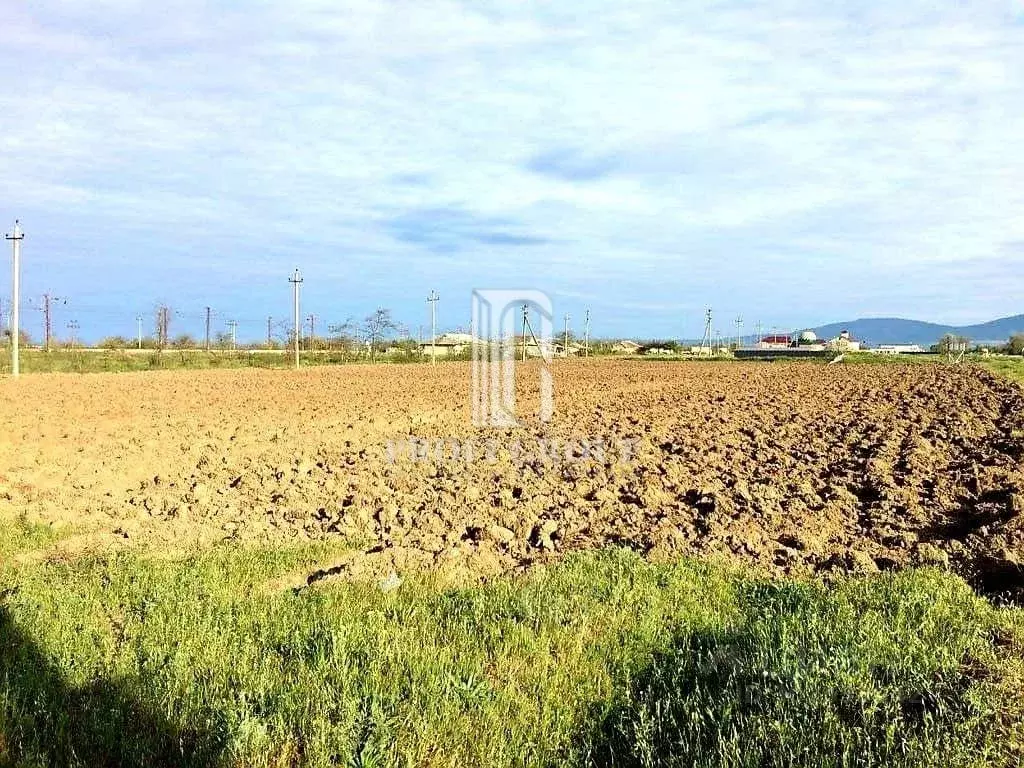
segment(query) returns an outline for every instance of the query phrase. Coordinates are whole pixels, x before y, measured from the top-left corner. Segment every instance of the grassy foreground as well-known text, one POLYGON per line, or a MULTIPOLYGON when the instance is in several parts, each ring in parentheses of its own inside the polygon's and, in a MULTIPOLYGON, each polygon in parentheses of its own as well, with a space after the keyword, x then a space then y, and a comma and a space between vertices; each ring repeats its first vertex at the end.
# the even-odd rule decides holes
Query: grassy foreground
POLYGON ((384 592, 379 585, 329 582, 299 591, 269 588, 275 577, 309 568, 331 553, 317 548, 267 552, 221 548, 178 561, 124 554, 61 562, 16 563, 12 553, 39 545, 40 531, 21 524, 0 537, 0 765, 544 766, 565 765, 1010 765, 1021 758, 1022 619, 1020 612, 994 609, 955 577, 930 571, 885 575, 825 587, 818 583, 773 583, 700 563, 651 564, 624 550, 577 556, 526 577, 453 590, 421 579, 384 592))

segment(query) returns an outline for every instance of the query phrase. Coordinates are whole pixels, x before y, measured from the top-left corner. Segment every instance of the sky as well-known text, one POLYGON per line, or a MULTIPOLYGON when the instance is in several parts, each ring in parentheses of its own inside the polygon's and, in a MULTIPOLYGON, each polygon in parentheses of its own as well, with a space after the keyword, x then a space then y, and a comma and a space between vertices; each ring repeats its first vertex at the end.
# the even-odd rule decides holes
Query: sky
MULTIPOLYGON (((977 0, 969 3, 791 0, 771 2, 483 2, 348 0, 238 3, 10 0, 0 6, 0 229, 23 222, 23 325, 38 338, 43 316, 32 308, 46 291, 67 301, 55 305, 55 331, 77 321, 82 338, 135 333, 138 314, 150 332, 158 303, 172 307, 171 333, 202 333, 204 307, 212 306, 215 332, 237 319, 239 339, 265 336, 268 315, 281 324, 291 315, 290 274, 302 270, 302 312, 325 327, 385 306, 414 335, 431 321, 426 295, 436 289, 439 328, 468 327, 472 289, 537 289, 551 296, 558 329, 566 312, 576 332, 589 308, 594 337, 699 337, 707 306, 724 334, 742 317, 746 327, 799 328, 862 317, 896 316, 964 325, 1024 311, 1024 2, 977 0)), ((11 276, 0 269, 0 291, 6 309, 11 276)))

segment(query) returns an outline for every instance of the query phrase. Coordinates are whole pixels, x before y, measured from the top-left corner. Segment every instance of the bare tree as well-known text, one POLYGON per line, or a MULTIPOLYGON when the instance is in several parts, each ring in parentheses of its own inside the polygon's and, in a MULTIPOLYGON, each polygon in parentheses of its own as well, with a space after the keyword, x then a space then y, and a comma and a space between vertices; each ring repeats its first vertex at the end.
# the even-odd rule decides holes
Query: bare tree
POLYGON ((389 309, 379 308, 376 311, 366 317, 363 322, 362 329, 363 335, 369 346, 371 361, 375 361, 377 346, 389 333, 394 331, 397 327, 389 309))
POLYGON ((354 318, 349 317, 342 323, 328 324, 328 349, 339 349, 347 355, 354 353, 358 356, 360 330, 354 318))

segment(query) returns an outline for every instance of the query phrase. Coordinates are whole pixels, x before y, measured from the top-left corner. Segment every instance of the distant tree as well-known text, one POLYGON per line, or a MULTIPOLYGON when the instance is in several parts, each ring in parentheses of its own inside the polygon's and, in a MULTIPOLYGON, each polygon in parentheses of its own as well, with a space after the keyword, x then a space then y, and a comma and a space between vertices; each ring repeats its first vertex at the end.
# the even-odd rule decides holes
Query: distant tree
POLYGON ((178 336, 173 340, 172 345, 175 349, 194 349, 198 346, 196 340, 189 334, 185 333, 178 336))
POLYGON ((1005 349, 1008 354, 1015 355, 1024 355, 1024 333, 1016 333, 1011 336, 1005 349))
POLYGON ((941 354, 947 354, 953 352, 958 352, 965 348, 969 348, 971 340, 966 337, 950 333, 944 335, 938 344, 932 346, 931 351, 941 354))
MULTIPOLYGON (((33 341, 29 333, 22 328, 19 332, 19 347, 27 347, 32 346, 33 341)), ((10 328, 5 328, 3 332, 3 340, 4 344, 9 345, 11 344, 11 332, 10 328)))
POLYGON ((364 319, 361 330, 363 338, 369 346, 371 361, 375 361, 378 347, 388 334, 394 331, 398 327, 392 318, 390 309, 379 308, 364 319))
POLYGON ((231 334, 225 331, 216 332, 212 341, 212 346, 222 350, 231 348, 231 334))
POLYGON ((98 346, 99 348, 111 350, 120 349, 124 349, 130 346, 136 346, 126 338, 122 336, 115 335, 103 338, 99 341, 98 346))

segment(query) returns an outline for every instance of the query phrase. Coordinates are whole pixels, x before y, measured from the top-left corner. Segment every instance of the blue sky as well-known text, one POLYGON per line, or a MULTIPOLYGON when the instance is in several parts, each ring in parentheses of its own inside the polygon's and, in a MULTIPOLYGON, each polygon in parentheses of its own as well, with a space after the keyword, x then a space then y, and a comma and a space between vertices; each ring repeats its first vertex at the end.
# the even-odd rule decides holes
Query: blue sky
MULTIPOLYGON (((468 326, 473 288, 538 288, 552 295, 557 316, 591 309, 595 336, 688 336, 700 334, 704 306, 713 306, 725 332, 737 315, 766 326, 795 327, 881 314, 965 324, 1024 311, 1024 11, 1021 0, 967 3, 843 1, 594 3, 309 1, 239 4, 43 0, 0 8, 0 220, 6 232, 17 215, 25 228, 23 284, 26 301, 47 291, 69 298, 56 315, 57 329, 76 319, 86 337, 134 332, 136 316, 165 301, 179 312, 171 332, 200 332, 203 306, 214 307, 216 327, 237 318, 241 338, 260 338, 268 315, 283 319, 291 312, 288 277, 297 264, 306 276, 302 309, 334 323, 384 305, 411 329, 430 322, 426 294, 436 288, 441 327, 468 326)), ((28 329, 38 336, 42 315, 26 310, 28 329)), ((7 268, 0 270, 0 292, 10 294, 7 268)))

